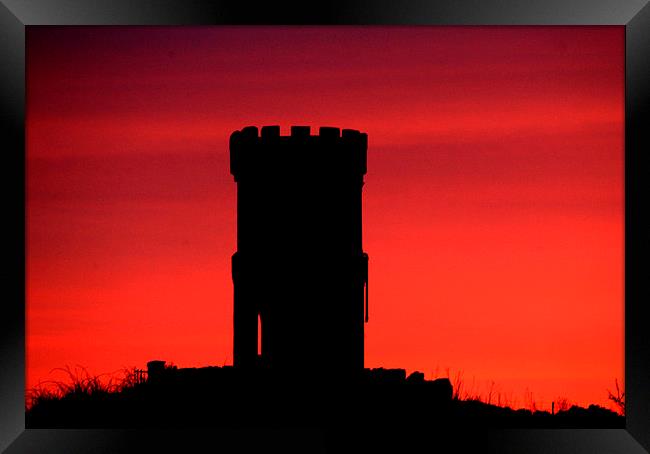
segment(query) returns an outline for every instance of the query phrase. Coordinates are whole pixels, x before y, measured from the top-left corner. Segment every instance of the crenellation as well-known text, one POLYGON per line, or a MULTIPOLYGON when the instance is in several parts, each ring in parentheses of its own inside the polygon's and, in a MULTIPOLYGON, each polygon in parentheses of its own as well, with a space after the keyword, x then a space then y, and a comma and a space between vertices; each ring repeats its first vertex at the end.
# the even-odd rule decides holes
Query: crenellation
POLYGON ((320 127, 319 130, 319 135, 321 139, 321 140, 326 141, 324 140, 331 141, 340 138, 340 129, 335 127, 320 127))
POLYGON ((311 129, 309 126, 291 126, 289 136, 282 136, 280 126, 276 125, 263 126, 260 130, 255 126, 248 126, 232 133, 230 139, 230 146, 237 145, 244 142, 248 143, 259 142, 263 143, 264 139, 273 138, 280 138, 286 140, 290 138, 308 138, 316 142, 325 140, 325 141, 338 143, 359 142, 367 147, 367 134, 361 132, 353 129, 343 129, 332 127, 319 127, 319 135, 310 135, 311 129), (257 133, 261 131, 261 135, 257 133))
POLYGON ((261 135, 263 139, 273 138, 277 138, 280 137, 280 126, 274 125, 272 126, 263 126, 261 129, 261 135))
POLYGON ((358 140, 361 133, 357 130, 351 129, 343 129, 341 135, 342 139, 349 140, 358 140))
POLYGON ((241 130, 242 134, 242 138, 246 140, 251 140, 258 137, 258 128, 255 126, 249 126, 245 127, 241 130))
POLYGON ((242 173, 264 171, 270 160, 286 160, 297 159, 306 166, 313 165, 315 159, 325 165, 328 161, 323 159, 319 154, 328 150, 335 156, 339 157, 329 161, 331 169, 339 168, 343 173, 362 176, 366 173, 367 135, 357 130, 323 126, 318 129, 319 135, 310 135, 311 130, 310 126, 291 126, 289 136, 282 136, 280 125, 267 125, 259 129, 255 126, 247 126, 238 131, 232 133, 230 139, 230 169, 237 182, 242 173), (270 155, 266 153, 266 146, 274 147, 270 155), (336 159, 348 155, 350 159, 345 158, 336 165, 336 159))
POLYGON ((291 137, 309 137, 310 135, 310 127, 308 126, 291 126, 291 137))

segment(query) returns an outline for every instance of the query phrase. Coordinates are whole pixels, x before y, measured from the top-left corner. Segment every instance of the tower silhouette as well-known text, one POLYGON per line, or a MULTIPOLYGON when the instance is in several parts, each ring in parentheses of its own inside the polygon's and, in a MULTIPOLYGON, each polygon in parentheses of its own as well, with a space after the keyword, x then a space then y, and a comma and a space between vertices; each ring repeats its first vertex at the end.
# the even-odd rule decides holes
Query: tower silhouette
POLYGON ((367 159, 367 135, 355 130, 321 127, 317 136, 310 135, 310 127, 292 126, 290 136, 280 136, 280 126, 264 126, 259 136, 257 127, 250 126, 232 133, 230 140, 230 169, 237 184, 237 250, 232 258, 232 273, 234 285, 234 366, 241 369, 260 368, 282 375, 306 374, 328 380, 348 380, 360 375, 364 366, 364 323, 367 319, 368 256, 362 250, 362 189, 367 159), (261 352, 258 351, 258 332, 261 332, 261 352))

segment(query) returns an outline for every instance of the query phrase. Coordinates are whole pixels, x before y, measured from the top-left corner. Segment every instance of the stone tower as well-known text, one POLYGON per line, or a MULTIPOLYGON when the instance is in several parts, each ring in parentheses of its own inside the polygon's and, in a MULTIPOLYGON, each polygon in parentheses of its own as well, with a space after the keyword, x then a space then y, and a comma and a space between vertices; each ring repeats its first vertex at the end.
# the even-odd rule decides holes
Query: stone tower
POLYGON ((367 159, 367 135, 355 130, 321 127, 318 135, 311 135, 309 127, 292 126, 290 136, 281 136, 279 126, 264 126, 259 136, 257 127, 249 126, 233 133, 230 139, 230 169, 237 184, 237 250, 232 258, 232 273, 234 285, 234 367, 242 369, 260 367, 281 374, 308 374, 330 380, 354 378, 364 370, 364 324, 367 320, 368 257, 362 249, 362 190, 367 159), (261 333, 261 353, 258 344, 258 333, 261 333))

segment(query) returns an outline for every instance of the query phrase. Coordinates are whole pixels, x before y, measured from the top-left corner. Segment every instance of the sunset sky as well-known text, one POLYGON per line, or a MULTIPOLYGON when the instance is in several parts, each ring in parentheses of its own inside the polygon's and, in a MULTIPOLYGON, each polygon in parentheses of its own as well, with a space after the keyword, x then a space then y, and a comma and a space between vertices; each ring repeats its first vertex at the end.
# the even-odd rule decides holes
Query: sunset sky
POLYGON ((624 27, 36 27, 27 27, 27 386, 64 377, 52 368, 80 365, 97 374, 134 366, 144 368, 149 359, 164 359, 181 367, 232 364, 233 304, 230 258, 236 249, 236 186, 228 166, 229 133, 248 125, 280 125, 283 136, 291 125, 328 126, 357 129, 369 134, 368 169, 363 198, 364 249, 370 255, 371 317, 366 327, 365 367, 400 367, 424 372, 427 378, 461 373, 466 391, 485 394, 491 385, 515 406, 525 406, 528 394, 545 410, 559 396, 583 406, 594 403, 611 408, 606 392, 624 379, 624 187, 624 27))

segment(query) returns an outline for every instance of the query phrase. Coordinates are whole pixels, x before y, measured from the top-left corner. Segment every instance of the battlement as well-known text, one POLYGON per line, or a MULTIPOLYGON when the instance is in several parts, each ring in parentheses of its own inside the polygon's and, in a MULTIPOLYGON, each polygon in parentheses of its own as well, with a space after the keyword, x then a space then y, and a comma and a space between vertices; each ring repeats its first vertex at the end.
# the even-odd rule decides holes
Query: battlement
POLYGON ((232 133, 230 137, 230 170, 237 182, 240 175, 251 172, 268 170, 270 166, 297 170, 303 166, 308 167, 312 164, 338 169, 346 173, 359 176, 365 175, 367 168, 367 134, 357 130, 332 127, 319 127, 319 135, 311 135, 311 128, 307 126, 291 126, 289 136, 281 136, 280 125, 262 126, 261 131, 255 126, 248 126, 232 133))

